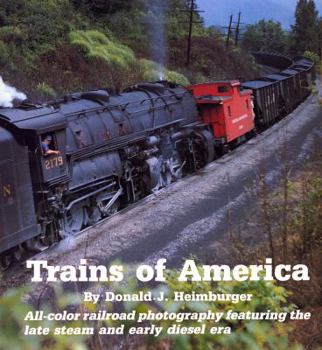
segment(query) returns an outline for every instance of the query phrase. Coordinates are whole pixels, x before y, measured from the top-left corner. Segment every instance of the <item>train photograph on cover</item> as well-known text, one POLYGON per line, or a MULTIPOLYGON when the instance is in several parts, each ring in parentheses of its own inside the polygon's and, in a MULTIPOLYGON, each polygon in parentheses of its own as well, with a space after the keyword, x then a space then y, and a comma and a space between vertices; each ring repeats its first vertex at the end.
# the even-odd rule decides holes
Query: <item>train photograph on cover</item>
POLYGON ((19 261, 25 253, 39 251, 69 235, 73 235, 148 195, 155 192, 186 175, 199 170, 214 160, 277 122, 294 110, 311 93, 310 86, 315 82, 315 71, 313 62, 307 58, 297 57, 293 59, 276 54, 256 53, 256 60, 263 65, 267 64, 277 67, 276 72, 264 75, 255 80, 242 82, 238 80, 212 82, 183 87, 167 81, 142 83, 132 86, 117 94, 104 90, 96 90, 71 94, 60 99, 39 105, 25 101, 13 108, 0 108, 0 257, 1 269, 5 270, 15 261, 19 261))

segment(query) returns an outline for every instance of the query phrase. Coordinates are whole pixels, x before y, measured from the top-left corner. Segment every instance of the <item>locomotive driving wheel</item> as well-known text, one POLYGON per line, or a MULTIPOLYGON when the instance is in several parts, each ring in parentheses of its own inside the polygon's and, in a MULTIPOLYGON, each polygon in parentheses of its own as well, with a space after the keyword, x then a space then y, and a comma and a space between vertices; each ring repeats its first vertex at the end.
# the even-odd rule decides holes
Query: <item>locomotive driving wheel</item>
POLYGON ((99 205, 95 205, 87 209, 87 213, 89 218, 89 224, 94 224, 98 222, 102 219, 102 215, 99 207, 97 206, 99 205))
POLYGON ((201 130, 195 134, 194 141, 194 164, 195 170, 201 169, 202 168, 211 161, 215 158, 214 146, 213 143, 212 136, 208 130, 201 130))
POLYGON ((82 206, 78 207, 74 206, 65 214, 64 223, 65 231, 67 234, 74 235, 78 233, 82 228, 85 222, 85 212, 83 207, 82 206))
POLYGON ((161 188, 162 187, 166 187, 172 183, 172 182, 177 180, 181 178, 182 176, 182 165, 180 161, 180 159, 178 155, 174 153, 172 157, 163 163, 161 170, 159 183, 161 188))
POLYGON ((159 158, 153 157, 147 160, 146 163, 148 165, 147 170, 145 174, 144 181, 149 192, 156 192, 160 189, 169 185, 174 181, 179 180, 182 176, 182 170, 184 163, 182 163, 180 158, 178 152, 174 151, 171 157, 165 160, 161 157, 159 158))
POLYGON ((114 192, 108 192, 102 193, 96 197, 96 205, 95 210, 98 216, 99 214, 101 218, 107 217, 112 215, 118 211, 120 206, 120 195, 123 193, 122 188, 118 188, 118 190, 114 192))

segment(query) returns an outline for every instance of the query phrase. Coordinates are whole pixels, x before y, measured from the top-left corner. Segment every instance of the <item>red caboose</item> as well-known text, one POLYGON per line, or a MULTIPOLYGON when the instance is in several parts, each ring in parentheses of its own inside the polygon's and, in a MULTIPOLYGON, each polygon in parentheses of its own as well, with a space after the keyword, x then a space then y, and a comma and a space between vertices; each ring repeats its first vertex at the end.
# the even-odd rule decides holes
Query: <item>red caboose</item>
POLYGON ((193 94, 196 99, 201 116, 204 122, 212 127, 214 135, 216 147, 224 148, 227 145, 236 145, 253 131, 255 127, 254 120, 254 116, 251 90, 240 90, 240 81, 224 81, 222 82, 216 82, 193 85, 188 88, 193 94))

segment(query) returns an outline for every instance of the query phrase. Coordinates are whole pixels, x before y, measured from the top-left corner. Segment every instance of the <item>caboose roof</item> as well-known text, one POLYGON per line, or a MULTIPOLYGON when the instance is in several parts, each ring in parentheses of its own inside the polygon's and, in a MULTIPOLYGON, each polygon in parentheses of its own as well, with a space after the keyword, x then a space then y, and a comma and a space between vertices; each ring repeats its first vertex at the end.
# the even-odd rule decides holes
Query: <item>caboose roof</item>
POLYGON ((233 87, 236 86, 240 86, 240 81, 236 80, 224 80, 222 81, 208 82, 197 84, 192 85, 191 87, 198 86, 213 85, 211 86, 218 85, 228 85, 233 87))

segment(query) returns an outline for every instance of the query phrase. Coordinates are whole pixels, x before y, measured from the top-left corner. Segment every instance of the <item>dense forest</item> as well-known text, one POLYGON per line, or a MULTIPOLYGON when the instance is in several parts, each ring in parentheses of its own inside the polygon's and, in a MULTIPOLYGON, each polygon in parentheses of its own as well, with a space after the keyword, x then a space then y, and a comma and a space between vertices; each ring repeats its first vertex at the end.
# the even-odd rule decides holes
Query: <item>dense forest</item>
POLYGON ((281 23, 270 20, 266 21, 262 20, 254 25, 248 25, 243 37, 243 44, 244 48, 255 51, 264 49, 270 51, 280 52, 293 55, 301 55, 307 51, 319 55, 321 54, 322 26, 322 20, 319 16, 314 0, 298 0, 295 14, 294 23, 290 31, 287 31, 283 28, 281 23))
POLYGON ((227 47, 226 38, 214 28, 207 28, 199 14, 195 11, 192 32, 192 45, 190 65, 187 67, 187 39, 189 31, 189 0, 173 0, 161 1, 135 0, 131 1, 119 0, 104 1, 100 0, 2 0, 0 7, 0 73, 5 81, 28 93, 28 97, 37 99, 52 97, 71 91, 81 90, 97 87, 107 87, 118 90, 130 84, 140 81, 164 78, 184 84, 216 79, 243 78, 249 79, 259 73, 248 51, 265 49, 283 52, 302 53, 306 50, 319 53, 318 35, 321 25, 312 0, 299 0, 296 19, 292 35, 286 34, 279 23, 262 21, 247 28, 240 46, 235 46, 232 41, 227 47), (302 40, 309 37, 313 40, 302 40))
POLYGON ((166 78, 187 84, 187 78, 170 70, 186 74, 192 80, 228 74, 235 77, 241 69, 247 71, 247 61, 242 61, 233 49, 227 52, 215 32, 207 29, 201 24, 194 25, 194 39, 193 62, 188 75, 185 69, 185 55, 187 28, 188 24, 182 24, 188 21, 186 2, 182 0, 170 0, 168 9, 161 8, 165 15, 160 18, 160 6, 149 7, 144 0, 121 1, 35 0, 28 1, 20 0, 5 0, 0 7, 0 68, 2 77, 30 95, 38 97, 42 95, 51 96, 75 90, 82 90, 98 86, 119 88, 138 81, 158 79, 157 73, 159 69, 152 59, 154 51, 161 56, 166 52, 166 66, 170 69, 166 73, 166 78), (167 37, 167 47, 159 48, 162 34, 167 37), (156 35, 155 24, 167 32, 156 35), (221 53, 221 63, 217 60, 218 49, 221 53), (166 25, 156 23, 163 20, 166 25), (213 41, 213 46, 206 44, 213 41))
POLYGON ((254 76, 257 71, 249 64, 252 58, 233 45, 227 49, 224 41, 220 34, 213 29, 205 27, 200 17, 195 13, 192 39, 191 66, 186 66, 187 37, 189 28, 189 1, 182 0, 156 1, 135 0, 131 1, 119 0, 101 1, 73 0, 3 0, 0 6, 0 73, 5 81, 28 93, 29 98, 54 97, 70 91, 82 90, 97 87, 108 87, 118 89, 141 80, 154 80, 160 78, 160 67, 156 62, 166 65, 165 78, 182 83, 201 81, 211 79, 234 78, 243 75, 247 78, 254 76))

